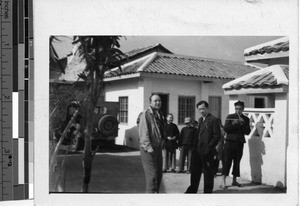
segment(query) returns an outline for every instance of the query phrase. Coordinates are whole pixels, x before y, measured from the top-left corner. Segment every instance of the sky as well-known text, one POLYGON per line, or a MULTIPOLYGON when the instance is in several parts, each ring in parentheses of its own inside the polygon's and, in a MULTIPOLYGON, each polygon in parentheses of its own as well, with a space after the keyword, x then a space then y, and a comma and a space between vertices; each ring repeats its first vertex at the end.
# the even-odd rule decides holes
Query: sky
MULTIPOLYGON (((216 59, 220 59, 232 61, 244 62, 244 49, 263 43, 276 39, 283 37, 281 36, 124 36, 120 38, 120 48, 123 52, 127 52, 134 49, 145 47, 159 43, 175 54, 185 55, 190 56, 210 58, 216 59)), ((59 56, 63 57, 72 52, 71 38, 67 37, 60 37, 61 41, 54 44, 59 56)))

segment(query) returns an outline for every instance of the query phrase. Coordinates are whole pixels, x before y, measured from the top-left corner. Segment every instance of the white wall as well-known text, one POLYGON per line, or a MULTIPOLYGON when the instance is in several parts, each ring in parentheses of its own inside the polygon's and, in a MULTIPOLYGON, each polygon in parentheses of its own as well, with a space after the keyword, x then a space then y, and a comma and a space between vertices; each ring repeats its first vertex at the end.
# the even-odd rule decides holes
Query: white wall
MULTIPOLYGON (((169 112, 174 115, 174 123, 178 124, 178 96, 196 96, 196 103, 201 100, 208 100, 208 96, 222 96, 222 119, 225 119, 228 112, 228 101, 229 97, 224 95, 222 88, 222 85, 226 82, 210 83, 202 83, 201 81, 163 78, 137 78, 133 79, 114 81, 106 85, 105 92, 106 90, 106 101, 118 101, 120 96, 128 96, 128 102, 129 106, 128 111, 128 124, 119 124, 119 135, 115 142, 118 144, 125 144, 134 147, 138 147, 139 145, 138 135, 136 125, 136 121, 138 114, 149 106, 149 96, 153 93, 163 93, 169 95, 169 112)), ((197 120, 200 116, 195 108, 195 116, 197 120)), ((180 130, 185 125, 178 125, 180 130)))
POLYGON ((133 147, 137 147, 139 144, 138 139, 138 135, 136 125, 136 121, 139 114, 144 109, 143 86, 143 80, 136 78, 135 79, 131 79, 116 81, 111 82, 106 84, 105 89, 105 95, 106 101, 119 101, 119 97, 124 96, 128 97, 128 124, 122 123, 119 124, 119 131, 118 136, 116 139, 116 144, 127 145, 133 147))
POLYGON ((277 94, 275 98, 275 106, 274 129, 274 137, 267 141, 266 142, 266 153, 263 157, 263 162, 262 179, 264 183, 271 184, 275 186, 286 186, 286 182, 285 178, 286 172, 286 151, 287 147, 286 142, 288 136, 287 133, 288 126, 287 121, 288 106, 287 95, 285 94, 277 94))
MULTIPOLYGON (((240 166, 241 177, 247 179, 251 181, 257 182, 261 181, 261 183, 266 184, 282 187, 286 187, 286 156, 287 140, 288 136, 287 131, 288 126, 287 122, 288 102, 287 98, 287 94, 275 94, 275 109, 273 129, 273 137, 246 136, 246 142, 244 146, 244 151, 240 166)), ((244 100, 246 106, 253 99, 246 96, 242 97, 241 95, 230 95, 230 112, 233 113, 234 111, 234 106, 232 106, 237 99, 244 100)))

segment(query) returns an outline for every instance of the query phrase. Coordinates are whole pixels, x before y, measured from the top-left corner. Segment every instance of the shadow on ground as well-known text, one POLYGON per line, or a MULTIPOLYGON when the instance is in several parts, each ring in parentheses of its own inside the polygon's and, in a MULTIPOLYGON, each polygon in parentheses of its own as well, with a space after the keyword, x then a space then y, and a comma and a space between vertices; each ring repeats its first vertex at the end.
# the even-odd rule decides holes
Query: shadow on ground
MULTIPOLYGON (((145 179, 139 152, 134 149, 126 147, 119 147, 117 146, 113 148, 104 148, 99 150, 94 157, 91 180, 89 187, 89 193, 144 193, 145 189, 145 179)), ((65 177, 63 181, 52 180, 51 185, 59 184, 64 184, 64 192, 71 192, 73 193, 80 192, 81 188, 83 171, 82 166, 82 160, 83 156, 82 152, 74 152, 70 154, 58 156, 58 162, 62 162, 64 158, 66 168, 65 177)), ((50 189, 50 192, 57 192, 57 189, 50 189)), ((61 171, 57 171, 58 174, 61 171)))
MULTIPOLYGON (((145 189, 145 178, 139 151, 125 146, 116 146, 109 148, 101 148, 96 154, 94 158, 93 164, 91 181, 89 187, 89 193, 131 194, 136 193, 144 193, 145 189)), ((74 152, 69 155, 58 155, 58 163, 65 162, 65 171, 64 178, 50 178, 50 192, 58 192, 58 188, 64 188, 63 192, 70 193, 79 193, 81 189, 83 169, 82 168, 82 160, 83 156, 82 152, 74 152)), ((246 180, 240 182, 243 187, 230 186, 225 190, 219 188, 222 183, 222 176, 217 176, 215 180, 213 193, 284 193, 287 191, 266 185, 260 185, 254 184, 246 180)), ((163 176, 160 193, 177 194, 183 194, 190 183, 190 174, 181 173, 179 174, 167 172, 163 174, 163 176)), ((203 193, 203 176, 202 176, 199 187, 198 193, 203 193)), ((58 169, 56 172, 55 177, 59 177, 62 172, 58 169)), ((228 183, 232 181, 228 178, 228 183)))

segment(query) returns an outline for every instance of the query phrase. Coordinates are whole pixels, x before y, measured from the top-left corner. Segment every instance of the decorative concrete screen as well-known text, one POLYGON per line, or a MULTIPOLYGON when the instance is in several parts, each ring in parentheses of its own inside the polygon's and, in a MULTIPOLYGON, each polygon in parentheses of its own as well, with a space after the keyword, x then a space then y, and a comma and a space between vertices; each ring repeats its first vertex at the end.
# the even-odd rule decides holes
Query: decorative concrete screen
POLYGON ((266 108, 260 109, 250 108, 246 108, 244 114, 250 119, 250 123, 251 131, 249 135, 249 137, 255 136, 259 136, 263 138, 272 138, 273 136, 273 129, 274 119, 275 109, 273 108, 266 108))

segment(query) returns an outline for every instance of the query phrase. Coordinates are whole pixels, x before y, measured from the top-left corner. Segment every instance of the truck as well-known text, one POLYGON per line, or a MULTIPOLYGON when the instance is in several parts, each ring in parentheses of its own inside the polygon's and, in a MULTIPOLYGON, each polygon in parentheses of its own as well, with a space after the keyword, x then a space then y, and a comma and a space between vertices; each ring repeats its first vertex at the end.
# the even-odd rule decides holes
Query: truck
MULTIPOLYGON (((115 139, 118 135, 119 125, 118 117, 119 109, 119 102, 110 102, 104 101, 97 104, 94 109, 95 115, 94 114, 95 119, 91 138, 92 150, 94 150, 98 147, 111 146, 115 144, 115 139)), ((67 132, 63 141, 61 145, 67 146, 76 151, 83 150, 84 146, 84 130, 83 126, 84 116, 81 112, 79 102, 73 100, 67 107, 67 113, 60 130, 55 131, 55 138, 57 142, 61 137, 63 132, 71 120, 76 111, 78 110, 78 113, 71 123, 67 129, 67 132)))

